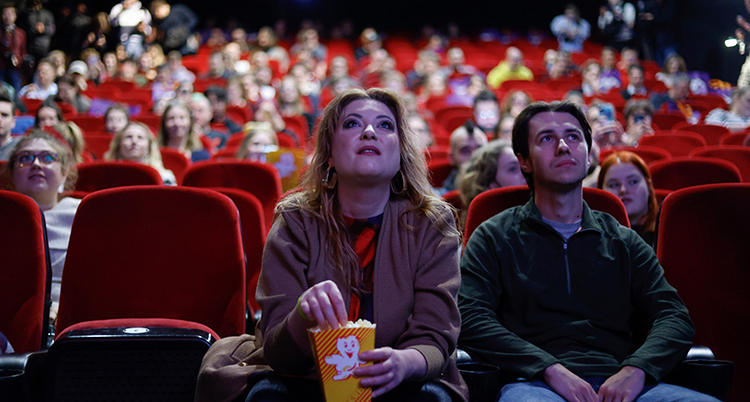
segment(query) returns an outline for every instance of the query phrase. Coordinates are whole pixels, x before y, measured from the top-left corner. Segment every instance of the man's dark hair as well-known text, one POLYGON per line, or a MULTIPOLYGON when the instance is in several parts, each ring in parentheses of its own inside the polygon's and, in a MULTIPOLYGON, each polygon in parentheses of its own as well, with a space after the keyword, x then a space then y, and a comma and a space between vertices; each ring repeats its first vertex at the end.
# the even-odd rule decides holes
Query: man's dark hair
MULTIPOLYGON (((529 158, 529 121, 537 114, 547 112, 567 113, 575 117, 578 121, 583 131, 584 137, 590 153, 592 145, 592 139, 591 128, 583 111, 576 104, 566 101, 555 101, 550 103, 542 102, 536 102, 532 103, 528 106, 516 117, 512 131, 512 138, 513 152, 520 155, 524 158, 529 158)), ((531 190, 533 191, 533 175, 530 173, 522 172, 531 190)))
POLYGON ((650 101, 642 99, 630 99, 626 104, 623 113, 626 121, 633 114, 637 112, 641 112, 646 114, 652 118, 654 114, 654 110, 653 106, 650 101))
POLYGON ((641 71, 641 73, 644 73, 645 71, 643 67, 639 64, 637 64, 630 66, 628 69, 628 74, 630 74, 630 73, 633 69, 637 69, 641 71))
POLYGON ((478 93, 474 100, 473 107, 474 108, 476 108, 478 102, 487 101, 493 101, 498 104, 498 99, 496 95, 491 91, 487 90, 483 90, 479 93, 478 93))
POLYGON ((227 102, 228 100, 227 92, 225 88, 219 86, 211 85, 213 86, 209 86, 204 92, 204 96, 208 97, 212 95, 216 96, 219 101, 222 102, 227 102))
POLYGON ((11 104, 11 114, 15 116, 16 106, 16 105, 13 99, 13 98, 9 92, 3 88, 0 88, 0 102, 6 102, 11 104))

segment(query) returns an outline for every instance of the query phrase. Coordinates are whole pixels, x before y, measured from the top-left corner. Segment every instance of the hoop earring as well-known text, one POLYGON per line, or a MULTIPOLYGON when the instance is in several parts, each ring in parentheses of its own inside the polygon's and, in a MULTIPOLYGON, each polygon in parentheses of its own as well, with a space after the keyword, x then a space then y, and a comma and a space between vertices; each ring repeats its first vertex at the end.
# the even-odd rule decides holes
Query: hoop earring
POLYGON ((335 188, 337 181, 337 177, 335 169, 332 169, 332 166, 328 166, 324 177, 321 182, 324 188, 330 190, 335 188))
POLYGON ((399 170, 397 175, 391 180, 390 187, 394 194, 400 194, 404 193, 407 189, 407 185, 406 181, 405 176, 401 170, 399 170), (400 176, 401 180, 401 184, 396 184, 396 180, 393 179, 395 179, 400 176))

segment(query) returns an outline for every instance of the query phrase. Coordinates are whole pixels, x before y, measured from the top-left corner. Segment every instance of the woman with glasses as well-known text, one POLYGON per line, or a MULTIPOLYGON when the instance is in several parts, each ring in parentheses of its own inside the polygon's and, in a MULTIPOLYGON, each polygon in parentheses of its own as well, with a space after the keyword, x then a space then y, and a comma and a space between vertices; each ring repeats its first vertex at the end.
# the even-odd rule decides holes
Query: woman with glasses
POLYGON ((16 145, 3 172, 4 182, 9 183, 10 189, 28 196, 35 200, 44 213, 48 239, 52 276, 51 298, 53 302, 50 311, 50 320, 56 319, 61 280, 73 218, 81 200, 61 196, 62 191, 73 191, 77 176, 77 172, 72 152, 64 139, 58 139, 42 131, 35 131, 22 138, 16 145))

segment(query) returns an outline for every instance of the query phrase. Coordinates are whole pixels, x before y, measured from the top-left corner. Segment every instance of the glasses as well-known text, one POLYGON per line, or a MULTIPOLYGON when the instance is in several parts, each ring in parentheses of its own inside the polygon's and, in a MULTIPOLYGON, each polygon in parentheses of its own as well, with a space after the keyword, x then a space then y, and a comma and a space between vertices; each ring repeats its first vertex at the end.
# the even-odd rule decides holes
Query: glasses
POLYGON ((21 153, 18 154, 16 161, 19 167, 25 167, 33 164, 37 158, 42 165, 49 165, 60 160, 58 154, 47 151, 42 151, 41 153, 35 154, 27 152, 21 153))

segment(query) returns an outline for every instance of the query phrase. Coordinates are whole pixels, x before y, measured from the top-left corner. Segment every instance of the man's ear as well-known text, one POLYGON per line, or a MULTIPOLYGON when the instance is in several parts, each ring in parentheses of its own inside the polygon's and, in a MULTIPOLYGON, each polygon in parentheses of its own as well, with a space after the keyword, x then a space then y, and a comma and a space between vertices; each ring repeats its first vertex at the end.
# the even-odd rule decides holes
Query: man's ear
POLYGON ((526 173, 532 173, 532 171, 530 161, 528 158, 524 158, 520 153, 517 153, 516 155, 522 170, 526 173))

